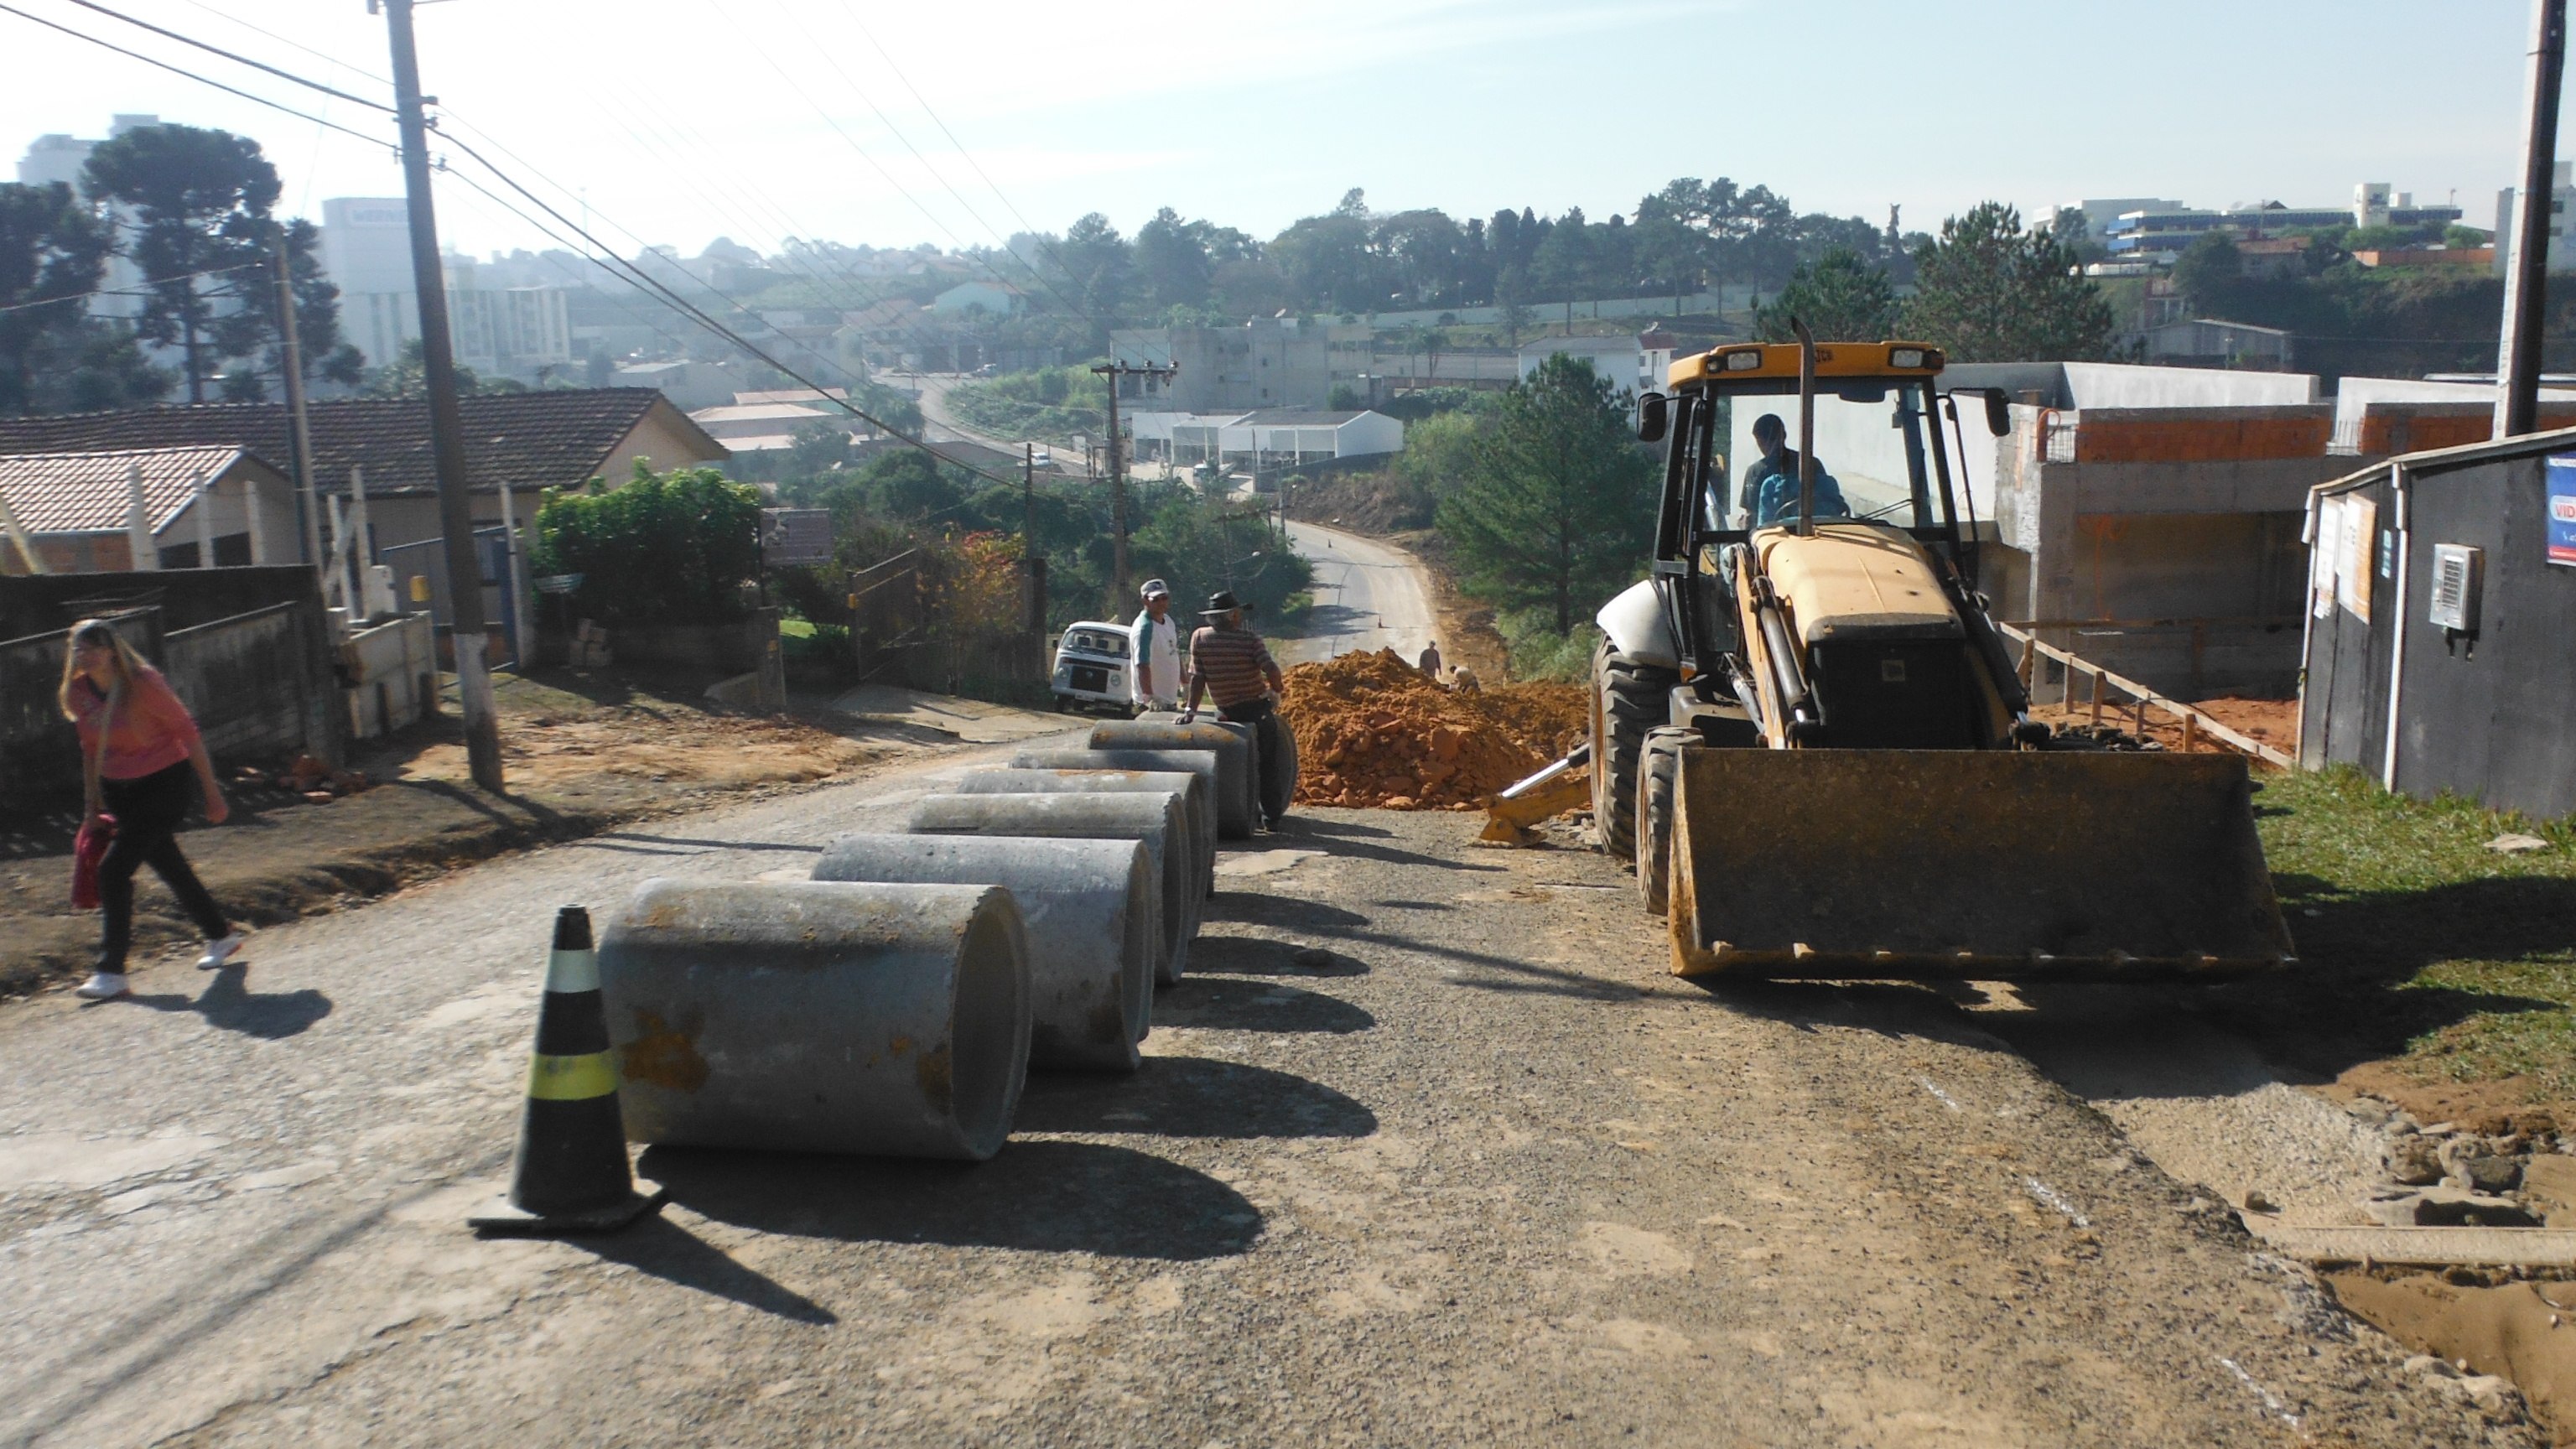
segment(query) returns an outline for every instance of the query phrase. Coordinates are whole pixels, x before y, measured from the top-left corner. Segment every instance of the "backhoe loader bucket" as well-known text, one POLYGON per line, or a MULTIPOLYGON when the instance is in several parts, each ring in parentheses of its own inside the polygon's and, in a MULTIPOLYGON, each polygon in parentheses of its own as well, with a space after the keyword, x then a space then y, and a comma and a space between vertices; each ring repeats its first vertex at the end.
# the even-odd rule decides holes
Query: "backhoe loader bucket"
POLYGON ((2245 761, 2229 754, 1689 748, 1682 753, 1676 794, 1669 915, 1676 974, 1736 973, 1751 977, 1857 979, 1928 976, 2089 980, 2238 974, 2288 964, 2293 951, 2255 833, 2245 761))

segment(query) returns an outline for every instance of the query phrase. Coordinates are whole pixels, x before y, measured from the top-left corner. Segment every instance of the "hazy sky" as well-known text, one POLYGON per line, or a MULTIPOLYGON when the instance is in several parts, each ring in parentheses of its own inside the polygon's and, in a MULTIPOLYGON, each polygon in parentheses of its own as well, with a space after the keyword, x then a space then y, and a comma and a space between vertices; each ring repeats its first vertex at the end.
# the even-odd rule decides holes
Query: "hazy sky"
MULTIPOLYGON (((524 160, 523 178, 620 247, 669 242, 691 253, 720 233, 769 251, 786 234, 879 244, 989 244, 1026 224, 1053 231, 1096 209, 1129 233, 1163 204, 1267 236, 1362 185, 1375 209, 1440 206, 1464 218, 1506 205, 1606 217, 1678 174, 1767 183, 1804 209, 1883 218, 1894 202, 1911 230, 1991 196, 2031 206, 2091 195, 2343 205, 2364 178, 2459 204, 2482 226, 2517 168, 2526 0, 2166 0, 2159 4, 1737 0, 1301 0, 1293 5, 1137 0, 1108 7, 998 0, 975 5, 788 0, 443 0, 418 12, 425 85, 471 143, 487 133, 524 160)), ((287 209, 314 213, 325 196, 400 194, 390 153, 0 13, 0 147, 13 159, 40 132, 103 136, 112 112, 144 112, 256 136, 285 176, 287 209)), ((105 0, 111 7, 370 97, 389 97, 384 27, 356 0, 105 0)), ((390 119, 166 41, 64 0, 10 0, 13 5, 387 139, 390 119)), ((487 200, 442 181, 441 235, 473 252, 546 242, 487 200)))

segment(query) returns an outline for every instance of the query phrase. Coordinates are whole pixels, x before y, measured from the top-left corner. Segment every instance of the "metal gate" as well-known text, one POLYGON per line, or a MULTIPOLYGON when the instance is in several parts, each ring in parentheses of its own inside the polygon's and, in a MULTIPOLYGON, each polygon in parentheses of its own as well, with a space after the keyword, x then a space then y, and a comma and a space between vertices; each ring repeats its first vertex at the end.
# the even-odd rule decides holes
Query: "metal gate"
MULTIPOLYGON (((407 613, 429 612, 435 625, 453 630, 444 539, 433 538, 379 549, 375 561, 391 569, 398 608, 407 613), (414 578, 426 578, 429 597, 426 601, 414 598, 414 578)), ((508 541, 505 528, 499 524, 475 529, 473 537, 487 604, 485 619, 495 623, 509 657, 502 662, 505 667, 520 668, 517 652, 519 601, 509 583, 508 541)))

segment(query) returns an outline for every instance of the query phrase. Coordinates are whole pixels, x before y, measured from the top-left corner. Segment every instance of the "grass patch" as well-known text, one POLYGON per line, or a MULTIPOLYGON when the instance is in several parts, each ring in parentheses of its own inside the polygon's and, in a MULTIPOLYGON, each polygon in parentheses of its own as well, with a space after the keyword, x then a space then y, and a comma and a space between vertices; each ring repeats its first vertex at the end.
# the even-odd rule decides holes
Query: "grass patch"
POLYGON ((2576 824, 2540 824, 2459 799, 2420 801, 2386 793, 2357 771, 2268 775, 2257 803, 2259 833, 2304 966, 2294 977, 2251 989, 2228 1009, 2281 1059, 2333 1073, 2363 1061, 2387 1059, 2400 1074, 2424 1082, 2518 1082, 2530 1100, 2576 1100, 2576 824), (2486 843, 2507 831, 2539 836, 2549 847, 2518 856, 2491 851, 2486 843))

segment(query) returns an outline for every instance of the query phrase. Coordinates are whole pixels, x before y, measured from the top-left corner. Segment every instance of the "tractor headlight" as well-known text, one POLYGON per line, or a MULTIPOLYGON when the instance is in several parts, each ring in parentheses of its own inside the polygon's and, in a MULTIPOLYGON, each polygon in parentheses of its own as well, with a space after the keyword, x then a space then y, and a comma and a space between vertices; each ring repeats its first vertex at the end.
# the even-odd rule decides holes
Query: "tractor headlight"
POLYGON ((1763 355, 1757 348, 1727 353, 1724 358, 1724 368, 1728 371, 1745 371, 1758 369, 1763 364, 1763 355))
POLYGON ((1892 348, 1889 353, 1889 365, 1896 368, 1911 369, 1923 368, 1926 364, 1926 349, 1916 348, 1892 348))

